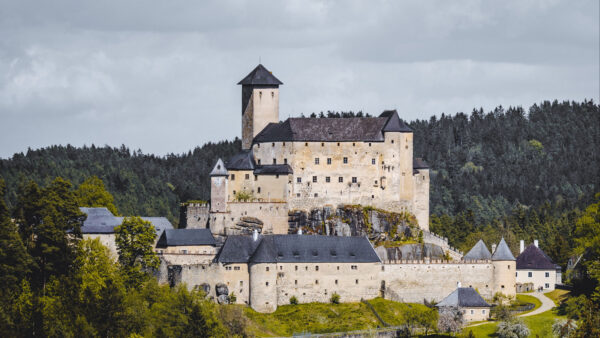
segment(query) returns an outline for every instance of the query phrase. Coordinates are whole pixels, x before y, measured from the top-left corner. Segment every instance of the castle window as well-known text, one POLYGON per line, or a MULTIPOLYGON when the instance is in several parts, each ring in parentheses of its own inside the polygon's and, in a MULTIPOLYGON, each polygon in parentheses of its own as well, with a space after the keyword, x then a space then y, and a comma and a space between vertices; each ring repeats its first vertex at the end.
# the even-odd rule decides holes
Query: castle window
POLYGON ((297 193, 296 196, 299 197, 302 195, 299 193, 297 193))
POLYGON ((240 269, 240 267, 238 266, 234 266, 234 270, 239 271, 240 269))
POLYGON ((286 143, 284 142, 282 142, 282 146, 285 147, 286 143))
POLYGON ((254 175, 254 180, 257 181, 258 179, 258 175, 254 175))
POLYGON ((330 178, 328 175, 326 178, 326 183, 330 183, 330 178))
POLYGON ((423 176, 422 179, 425 180, 425 176, 423 176))
POLYGON ((259 97, 262 97, 262 91, 259 91, 259 97))
POLYGON ((378 183, 377 179, 376 181, 375 179, 374 184, 377 185, 378 183))
POLYGON ((404 173, 403 171, 402 176, 405 176, 405 172, 404 173))
POLYGON ((316 199, 318 197, 318 193, 315 193, 314 196, 316 199))
POLYGON ((273 99, 274 96, 274 91, 271 91, 271 95, 273 99))
POLYGON ((279 178, 279 174, 276 174, 275 177, 277 180, 279 178))
POLYGON ((295 266, 295 271, 298 271, 298 266, 295 266))
POLYGON ((315 269, 317 271, 319 271, 319 266, 316 266, 315 269))
POLYGON ((317 280, 315 280, 315 284, 319 284, 319 281, 317 280))
POLYGON ((302 178, 301 177, 297 177, 297 183, 301 183, 302 182, 302 178))
POLYGON ((385 271, 385 267, 383 264, 381 267, 381 271, 385 271))
POLYGON ((355 284, 358 284, 359 282, 359 281, 357 278, 355 281, 355 284))
POLYGON ((261 187, 258 187, 257 190, 258 193, 261 193, 261 187))
POLYGON ((278 275, 279 278, 283 278, 284 277, 284 273, 283 272, 279 272, 278 275))
POLYGON ((317 176, 313 176, 312 178, 312 182, 315 183, 317 182, 317 176))
POLYGON ((243 281, 240 281, 239 285, 240 283, 240 286, 243 286, 243 281))
POLYGON ((273 164, 276 164, 276 160, 277 159, 273 158, 273 164))
POLYGON ((236 195, 236 191, 234 189, 233 191, 233 195, 236 195))
POLYGON ((355 146, 355 143, 351 144, 354 146, 355 146))
POLYGON ((340 143, 338 141, 337 146, 340 146, 340 143))
POLYGON ((268 286, 269 286, 269 282, 266 282, 265 285, 268 286))
POLYGON ((305 146, 308 146, 308 142, 307 143, 306 141, 305 146))
POLYGON ((296 286, 298 283, 298 281, 296 280, 294 282, 296 286))
POLYGON ((545 277, 547 278, 551 277, 549 275, 549 272, 545 272, 545 277))
POLYGON ((343 183, 343 177, 339 177, 338 180, 339 183, 343 183))
POLYGON ((332 161, 332 159, 331 158, 327 158, 327 164, 330 165, 331 165, 332 161))
POLYGON ((321 143, 322 148, 324 145, 324 143, 321 143))
POLYGON ((545 288, 548 289, 550 287, 548 283, 545 283, 545 288))
POLYGON ((232 181, 235 180, 235 174, 231 174, 230 178, 232 181))
POLYGON ((261 159, 258 159, 258 165, 261 165, 261 159))
POLYGON ((337 266, 337 270, 340 270, 340 266, 337 266))
POLYGON ((180 253, 187 254, 187 250, 184 249, 180 251, 182 252, 180 253))
POLYGON ((287 159, 288 158, 284 158, 284 164, 288 164, 287 159))
POLYGON ((357 270, 357 266, 356 265, 352 265, 351 268, 353 270, 357 270))
POLYGON ((368 143, 369 147, 371 147, 371 143, 368 143))
POLYGON ((274 141, 272 144, 273 148, 275 145, 274 141))
POLYGON ((391 141, 392 145, 394 142, 393 138, 391 141))
POLYGON ((482 314, 485 314, 485 310, 486 312, 485 308, 483 311, 482 309, 482 314))
POLYGON ((374 157, 371 162, 372 162, 372 165, 375 165, 376 164, 376 160, 374 157))
POLYGON ((372 195, 372 199, 374 199, 374 195, 372 195))
POLYGON ((510 270, 510 265, 508 265, 508 269, 510 270))
POLYGON ((266 271, 269 271, 269 267, 266 267, 266 271))
POLYGON ((348 163, 348 158, 347 157, 343 157, 343 163, 346 164, 348 163))
POLYGON ((249 174, 245 174, 245 178, 247 181, 250 177, 249 176, 249 174))
POLYGON ((531 278, 532 276, 532 272, 528 272, 528 277, 531 278))
POLYGON ((338 280, 336 278, 335 282, 336 286, 338 284, 338 280))
POLYGON ((357 183, 357 177, 352 177, 352 183, 357 183))
POLYGON ((319 158, 315 158, 314 161, 315 165, 319 165, 320 161, 320 159, 319 158))

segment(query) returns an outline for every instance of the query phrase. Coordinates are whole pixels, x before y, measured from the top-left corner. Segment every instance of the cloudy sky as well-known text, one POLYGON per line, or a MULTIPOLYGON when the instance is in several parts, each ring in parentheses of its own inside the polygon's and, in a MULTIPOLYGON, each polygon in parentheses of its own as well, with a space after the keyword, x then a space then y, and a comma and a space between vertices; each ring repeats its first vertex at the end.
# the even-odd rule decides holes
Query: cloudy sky
POLYGON ((599 1, 420 1, 192 1, 48 1, 0 1, 0 158, 6 158, 17 152, 56 144, 125 146, 160 155, 185 152, 208 141, 231 139, 240 135, 241 89, 235 84, 256 66, 259 60, 283 82, 280 97, 280 118, 328 110, 360 110, 374 114, 395 107, 406 121, 443 113, 470 112, 472 108, 517 105, 527 107, 542 100, 599 100, 599 1))

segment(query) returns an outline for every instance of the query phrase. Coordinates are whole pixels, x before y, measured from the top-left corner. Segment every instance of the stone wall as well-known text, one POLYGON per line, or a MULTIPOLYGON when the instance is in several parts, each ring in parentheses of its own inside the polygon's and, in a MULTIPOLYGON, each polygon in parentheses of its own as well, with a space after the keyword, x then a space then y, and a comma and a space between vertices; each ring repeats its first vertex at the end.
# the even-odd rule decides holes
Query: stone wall
POLYGON ((216 235, 252 234, 253 230, 256 229, 261 233, 266 234, 285 234, 288 230, 288 213, 287 204, 283 202, 262 202, 255 201, 251 202, 229 202, 227 212, 219 213, 211 213, 210 224, 211 231, 216 235))
MULTIPOLYGON (((194 229, 198 229, 207 228, 208 224, 210 208, 210 204, 200 203, 189 203, 185 204, 182 204, 180 209, 181 214, 181 218, 180 227, 183 228, 194 229)), ((215 200, 218 199, 218 194, 215 193, 215 200)))
POLYGON ((498 290, 494 290, 494 265, 489 261, 482 263, 455 263, 435 261, 428 262, 418 261, 410 261, 399 264, 384 264, 384 270, 381 274, 381 278, 385 281, 385 298, 397 301, 421 303, 425 300, 439 302, 457 288, 457 281, 464 287, 474 287, 485 299, 491 299, 498 290))

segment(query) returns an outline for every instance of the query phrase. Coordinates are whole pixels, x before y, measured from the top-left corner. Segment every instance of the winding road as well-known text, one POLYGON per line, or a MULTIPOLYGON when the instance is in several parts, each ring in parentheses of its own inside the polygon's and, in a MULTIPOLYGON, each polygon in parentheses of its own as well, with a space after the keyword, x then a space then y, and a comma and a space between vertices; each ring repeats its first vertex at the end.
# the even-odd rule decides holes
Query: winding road
POLYGON ((529 295, 535 297, 541 301, 541 306, 533 311, 523 314, 517 316, 519 317, 523 317, 535 315, 545 312, 552 309, 554 306, 555 308, 555 303, 541 292, 533 291, 535 292, 530 293, 526 293, 526 295, 529 295))

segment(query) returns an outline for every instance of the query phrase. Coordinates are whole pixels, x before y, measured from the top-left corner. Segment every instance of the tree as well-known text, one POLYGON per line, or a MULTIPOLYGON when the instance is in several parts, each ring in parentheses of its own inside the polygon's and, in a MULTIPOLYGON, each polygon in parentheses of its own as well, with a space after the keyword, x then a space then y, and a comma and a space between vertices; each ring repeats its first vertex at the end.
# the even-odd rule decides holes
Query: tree
POLYGON ((517 320, 511 321, 504 321, 499 323, 496 330, 498 337, 503 338, 525 338, 529 336, 530 332, 526 325, 522 322, 517 320))
POLYGON ((578 255, 582 255, 582 266, 584 269, 584 278, 589 279, 590 283, 590 291, 592 300, 598 305, 600 302, 600 193, 595 195, 596 202, 587 207, 583 214, 576 220, 575 239, 576 244, 575 251, 578 255))
POLYGON ((80 207, 105 207, 115 215, 118 215, 117 209, 114 203, 114 198, 105 188, 103 181, 96 176, 91 176, 82 183, 79 186, 75 192, 76 197, 80 207))
POLYGON ((573 320, 555 320, 554 324, 552 326, 552 331, 555 336, 562 338, 567 338, 573 336, 577 326, 576 322, 573 320))
POLYGON ((118 260, 126 276, 127 281, 126 286, 138 288, 148 275, 148 269, 156 269, 160 266, 160 261, 153 249, 156 236, 155 227, 149 222, 144 220, 139 217, 126 217, 123 221, 121 225, 115 228, 115 240, 119 256, 118 260))
POLYGON ((456 307, 443 307, 439 309, 439 315, 438 322, 437 326, 439 331, 446 333, 455 333, 460 332, 464 323, 462 311, 456 307))
POLYGON ((28 284, 24 286, 22 282, 30 271, 31 259, 27 252, 19 235, 16 226, 10 217, 9 212, 4 201, 4 196, 6 189, 4 180, 0 178, 0 308, 5 311, 0 310, 0 335, 14 335, 17 331, 15 324, 21 314, 13 312, 12 310, 22 292, 27 292, 24 287, 28 288, 28 284))

